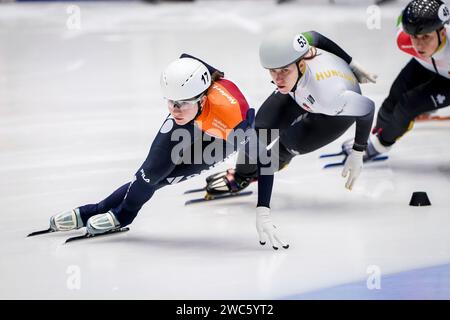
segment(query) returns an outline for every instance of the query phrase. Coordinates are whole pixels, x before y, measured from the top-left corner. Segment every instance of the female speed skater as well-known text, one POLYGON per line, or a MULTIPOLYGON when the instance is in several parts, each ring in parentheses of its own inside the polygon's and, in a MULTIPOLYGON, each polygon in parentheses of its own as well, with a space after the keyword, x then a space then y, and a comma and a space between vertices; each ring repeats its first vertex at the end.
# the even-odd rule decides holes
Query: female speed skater
POLYGON ((237 148, 235 140, 229 141, 237 129, 245 130, 254 124, 254 110, 250 108, 245 98, 237 86, 229 80, 225 79, 223 73, 200 60, 184 53, 180 58, 168 65, 161 75, 160 83, 163 94, 167 102, 170 115, 166 118, 152 144, 147 157, 130 182, 124 184, 103 200, 97 203, 84 205, 51 217, 49 232, 75 230, 86 226, 88 236, 93 236, 117 230, 132 223, 142 206, 151 199, 156 190, 168 185, 181 182, 199 174, 214 164, 223 160, 237 148))
POLYGON ((266 100, 257 112, 255 126, 260 140, 264 130, 278 129, 279 135, 269 140, 266 149, 274 154, 270 155, 272 159, 277 158, 277 166, 264 164, 250 165, 244 160, 247 154, 239 152, 236 168, 207 177, 207 191, 212 194, 219 193, 239 192, 245 188, 253 181, 258 180, 258 196, 256 225, 261 245, 266 244, 266 235, 276 251, 280 243, 285 249, 289 246, 277 236, 270 214, 270 201, 273 183, 273 173, 287 165, 294 156, 312 152, 336 140, 356 121, 355 139, 350 154, 347 158, 342 173, 344 177, 348 176, 345 186, 351 190, 362 169, 363 161, 363 154, 366 149, 374 115, 374 102, 362 95, 358 83, 375 82, 376 76, 366 71, 336 44, 317 32, 307 32, 302 34, 286 30, 276 30, 268 35, 263 41, 259 50, 261 66, 268 70, 276 89, 266 100))
MULTIPOLYGON (((450 20, 450 9, 440 0, 414 0, 407 5, 399 18, 399 29, 397 37, 397 44, 399 49, 413 57, 401 71, 393 83, 388 96, 384 101, 379 110, 377 116, 376 124, 372 131, 375 134, 370 137, 368 147, 364 159, 370 160, 379 155, 388 152, 400 137, 412 128, 416 117, 425 113, 439 109, 450 105, 450 28, 445 26, 450 20)), ((344 150, 348 150, 348 141, 342 145, 344 150)))

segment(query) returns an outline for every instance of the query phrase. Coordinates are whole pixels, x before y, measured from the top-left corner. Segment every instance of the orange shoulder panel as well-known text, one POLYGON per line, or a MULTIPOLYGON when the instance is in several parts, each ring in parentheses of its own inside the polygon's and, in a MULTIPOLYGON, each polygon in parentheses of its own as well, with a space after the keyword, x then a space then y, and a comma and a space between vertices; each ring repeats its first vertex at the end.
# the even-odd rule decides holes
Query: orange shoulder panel
POLYGON ((226 140, 231 131, 239 125, 245 119, 246 113, 249 107, 247 102, 242 94, 235 84, 230 81, 222 78, 221 80, 214 82, 208 90, 207 95, 207 100, 203 108, 202 112, 195 121, 198 127, 202 129, 202 131, 212 136, 226 140))

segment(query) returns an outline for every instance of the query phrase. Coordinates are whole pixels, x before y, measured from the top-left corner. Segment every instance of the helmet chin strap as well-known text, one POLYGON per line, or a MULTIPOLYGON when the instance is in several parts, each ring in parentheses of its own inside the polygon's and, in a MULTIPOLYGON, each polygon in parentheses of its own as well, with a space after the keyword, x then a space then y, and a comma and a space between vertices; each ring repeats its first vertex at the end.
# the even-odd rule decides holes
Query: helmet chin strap
POLYGON ((440 30, 436 30, 438 38, 438 48, 441 46, 442 42, 440 34, 440 30))
POLYGON ((299 62, 296 62, 295 64, 297 68, 298 74, 297 80, 296 80, 295 84, 291 90, 291 92, 295 92, 297 88, 298 83, 301 78, 303 75, 303 74, 300 69, 299 64, 299 62))
POLYGON ((202 108, 203 110, 201 103, 201 101, 198 101, 197 103, 198 109, 197 113, 193 119, 193 121, 194 119, 195 121, 202 112, 202 108))

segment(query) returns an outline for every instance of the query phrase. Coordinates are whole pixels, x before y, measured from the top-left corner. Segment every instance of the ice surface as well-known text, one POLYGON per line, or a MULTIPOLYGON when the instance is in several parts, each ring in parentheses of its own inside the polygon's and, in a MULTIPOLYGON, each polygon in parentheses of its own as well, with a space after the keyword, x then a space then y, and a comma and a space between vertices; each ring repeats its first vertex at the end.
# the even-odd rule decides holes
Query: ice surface
MULTIPOLYGON (((368 30, 366 7, 308 6, 293 2, 278 7, 273 1, 199 1, 194 3, 147 5, 139 3, 80 3, 81 29, 68 29, 66 23, 74 12, 69 3, 37 4, 3 4, 0 10, 0 299, 48 299, 135 298, 160 299, 275 299, 368 278, 369 266, 379 266, 382 275, 450 263, 450 173, 450 122, 420 123, 395 146, 388 162, 367 165, 352 192, 346 190, 339 169, 321 170, 324 161, 318 159, 319 154, 338 150, 342 141, 353 135, 353 128, 337 141, 317 152, 296 158, 287 169, 277 174, 272 203, 273 216, 280 233, 292 245, 288 251, 277 251, 258 245, 254 216, 255 196, 185 207, 183 190, 202 186, 205 177, 197 177, 185 183, 162 189, 145 205, 128 233, 66 245, 64 239, 81 232, 59 233, 32 238, 25 237, 29 232, 47 227, 49 215, 83 204, 97 202, 130 178, 146 155, 151 142, 166 114, 166 108, 159 89, 159 75, 164 66, 183 52, 189 52, 224 70, 228 77, 236 81, 254 106, 258 107, 273 89, 267 73, 259 65, 257 47, 264 33, 276 27, 291 27, 301 31, 316 30, 335 40, 365 67, 380 74, 377 85, 363 85, 363 91, 380 105, 396 75, 409 58, 395 47, 395 25, 402 3, 391 3, 381 8, 381 29, 368 30), (409 207, 408 202, 413 191, 426 191, 433 205, 429 207, 409 207), (78 270, 80 289, 72 285, 78 270)), ((230 167, 232 161, 218 168, 230 167)))

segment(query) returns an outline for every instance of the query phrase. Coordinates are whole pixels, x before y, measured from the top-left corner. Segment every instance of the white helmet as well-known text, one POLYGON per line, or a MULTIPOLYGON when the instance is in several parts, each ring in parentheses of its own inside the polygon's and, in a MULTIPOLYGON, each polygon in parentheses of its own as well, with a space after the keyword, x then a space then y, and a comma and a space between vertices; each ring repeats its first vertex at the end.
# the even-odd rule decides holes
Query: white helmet
POLYGON ((308 41, 303 35, 289 30, 279 29, 267 35, 260 45, 259 53, 261 65, 267 69, 275 69, 284 67, 300 60, 304 55, 308 53, 310 47, 308 41))
POLYGON ((176 101, 187 100, 195 97, 207 90, 211 84, 211 76, 209 71, 205 65, 196 59, 188 58, 180 58, 169 64, 161 74, 160 83, 164 98, 176 101))

